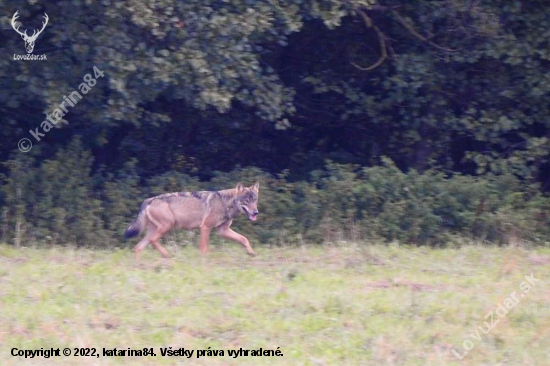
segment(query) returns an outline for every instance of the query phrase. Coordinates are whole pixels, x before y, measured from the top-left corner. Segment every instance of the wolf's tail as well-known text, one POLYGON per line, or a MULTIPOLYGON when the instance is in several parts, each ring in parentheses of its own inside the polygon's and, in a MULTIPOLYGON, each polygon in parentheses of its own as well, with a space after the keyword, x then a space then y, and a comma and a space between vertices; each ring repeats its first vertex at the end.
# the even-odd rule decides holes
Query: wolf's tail
POLYGON ((149 205, 144 203, 141 207, 138 216, 134 222, 127 228, 124 234, 124 240, 131 238, 141 233, 143 230, 145 226, 146 220, 146 215, 145 208, 149 205))

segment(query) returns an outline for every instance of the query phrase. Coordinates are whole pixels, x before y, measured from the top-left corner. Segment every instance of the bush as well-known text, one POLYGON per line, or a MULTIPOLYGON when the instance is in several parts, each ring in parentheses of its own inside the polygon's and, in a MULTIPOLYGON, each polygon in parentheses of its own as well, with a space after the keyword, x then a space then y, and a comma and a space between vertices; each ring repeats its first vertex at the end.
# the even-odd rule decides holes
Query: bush
POLYGON ((476 177, 459 175, 449 176, 439 172, 427 171, 420 175, 417 171, 402 172, 388 158, 379 166, 364 168, 327 162, 325 169, 313 172, 308 181, 291 182, 286 171, 275 177, 256 168, 241 168, 227 173, 217 172, 210 181, 202 182, 191 176, 176 172, 170 172, 145 180, 138 175, 135 161, 130 161, 116 174, 103 174, 101 168, 92 176, 93 158, 76 139, 52 159, 37 164, 30 156, 19 154, 7 162, 9 174, 3 178, 0 199, 3 240, 10 243, 67 244, 90 246, 106 246, 121 245, 123 231, 135 218, 144 198, 167 192, 190 190, 213 190, 231 188, 239 181, 249 185, 260 181, 259 220, 253 224, 245 220, 235 220, 234 227, 255 243, 282 245, 343 240, 379 239, 425 245, 443 245, 456 235, 498 244, 524 239, 537 243, 547 243, 550 239, 550 199, 540 194, 536 187, 526 185, 516 177, 509 175, 476 177))

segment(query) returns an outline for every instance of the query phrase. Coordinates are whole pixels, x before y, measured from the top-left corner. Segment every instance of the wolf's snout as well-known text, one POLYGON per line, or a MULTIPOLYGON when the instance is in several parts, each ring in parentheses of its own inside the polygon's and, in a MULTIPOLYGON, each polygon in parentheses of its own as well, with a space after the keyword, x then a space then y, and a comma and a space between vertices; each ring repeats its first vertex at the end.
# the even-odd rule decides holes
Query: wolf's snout
POLYGON ((258 210, 255 210, 251 213, 255 216, 259 214, 259 211, 258 210))

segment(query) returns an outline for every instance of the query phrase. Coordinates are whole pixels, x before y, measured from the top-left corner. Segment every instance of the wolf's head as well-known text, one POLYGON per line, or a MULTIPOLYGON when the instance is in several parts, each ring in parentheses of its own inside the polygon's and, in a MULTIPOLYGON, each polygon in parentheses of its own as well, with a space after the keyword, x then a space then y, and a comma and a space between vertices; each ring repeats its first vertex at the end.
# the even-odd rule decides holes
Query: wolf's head
POLYGON ((238 183, 236 187, 236 194, 235 203, 240 211, 246 214, 250 220, 255 221, 259 212, 257 207, 259 194, 259 182, 257 182, 250 187, 244 187, 242 183, 238 183))

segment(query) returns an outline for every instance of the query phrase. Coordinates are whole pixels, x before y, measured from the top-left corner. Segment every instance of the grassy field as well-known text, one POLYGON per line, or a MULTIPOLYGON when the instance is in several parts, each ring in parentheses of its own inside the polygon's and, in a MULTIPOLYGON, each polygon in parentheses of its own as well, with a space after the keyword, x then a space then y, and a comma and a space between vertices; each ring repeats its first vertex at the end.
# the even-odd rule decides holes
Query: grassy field
POLYGON ((550 351, 550 249, 497 248, 471 245, 458 249, 437 249, 348 243, 324 247, 274 248, 256 247, 259 256, 249 259, 237 245, 214 246, 206 258, 201 258, 196 247, 167 246, 175 258, 165 262, 151 249, 146 250, 139 265, 135 264, 131 250, 78 250, 70 248, 35 249, 0 246, 0 365, 238 365, 549 365, 550 351), (10 356, 13 347, 23 350, 58 348, 97 348, 100 357, 64 357, 27 359, 10 356), (477 330, 490 312, 515 291, 518 302, 501 320, 495 312, 494 321, 500 320, 487 334, 477 330), (157 357, 103 357, 103 348, 154 348, 157 357), (260 348, 272 350, 280 349, 283 357, 229 357, 226 351, 242 349, 254 350, 260 348), (160 346, 196 350, 192 358, 160 356, 160 346), (225 356, 196 357, 196 351, 209 349, 224 350, 225 356), (530 273, 539 280, 526 294, 520 285, 530 273), (469 339, 474 347, 459 361, 452 349, 462 356, 469 339))

